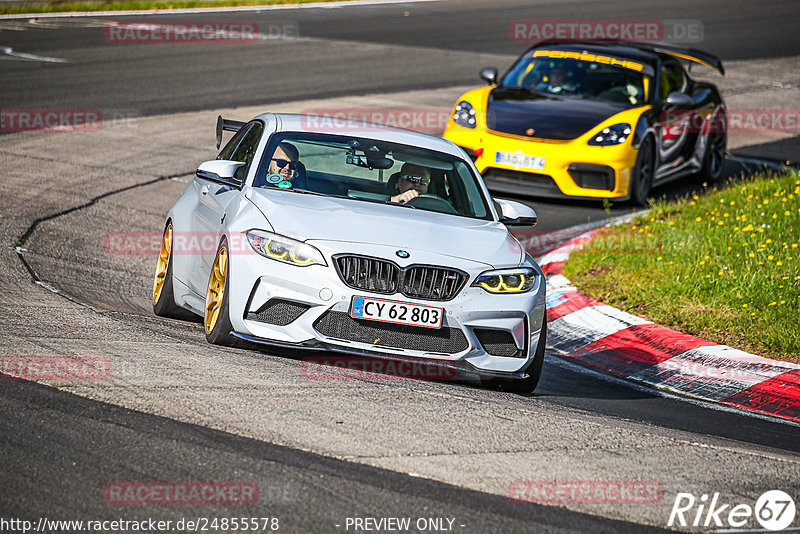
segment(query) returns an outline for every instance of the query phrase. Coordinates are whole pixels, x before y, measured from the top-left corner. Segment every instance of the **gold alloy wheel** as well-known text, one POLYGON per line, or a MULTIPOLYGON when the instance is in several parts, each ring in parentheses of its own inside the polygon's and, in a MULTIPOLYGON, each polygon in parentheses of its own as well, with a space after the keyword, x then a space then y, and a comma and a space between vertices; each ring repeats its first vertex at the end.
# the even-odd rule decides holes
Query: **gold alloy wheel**
POLYGON ((212 268, 207 291, 204 319, 205 330, 207 334, 211 334, 215 327, 218 321, 224 295, 228 262, 228 254, 226 245, 222 245, 218 251, 212 268))
POLYGON ((170 258, 173 233, 172 224, 169 224, 165 229, 157 262, 153 291, 153 305, 155 306, 158 302, 164 287, 168 267, 170 258))

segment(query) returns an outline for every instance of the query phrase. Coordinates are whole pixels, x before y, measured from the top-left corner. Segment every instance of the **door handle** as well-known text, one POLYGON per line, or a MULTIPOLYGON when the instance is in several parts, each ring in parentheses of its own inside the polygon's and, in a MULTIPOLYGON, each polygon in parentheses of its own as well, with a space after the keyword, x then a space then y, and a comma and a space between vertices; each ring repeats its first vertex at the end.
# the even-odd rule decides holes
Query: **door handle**
POLYGON ((201 194, 206 195, 208 194, 209 190, 209 186, 207 185, 203 185, 201 188, 201 194))

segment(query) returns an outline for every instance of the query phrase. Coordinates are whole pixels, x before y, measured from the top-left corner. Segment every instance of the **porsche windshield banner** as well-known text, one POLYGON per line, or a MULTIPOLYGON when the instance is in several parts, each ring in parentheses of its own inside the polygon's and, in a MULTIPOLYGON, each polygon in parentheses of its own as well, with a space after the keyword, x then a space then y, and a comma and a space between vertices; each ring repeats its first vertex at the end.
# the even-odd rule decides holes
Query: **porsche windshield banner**
POLYGON ((570 59, 580 61, 594 62, 627 69, 653 76, 652 67, 627 59, 606 55, 583 52, 575 52, 559 50, 545 50, 535 50, 532 54, 532 58, 570 59))

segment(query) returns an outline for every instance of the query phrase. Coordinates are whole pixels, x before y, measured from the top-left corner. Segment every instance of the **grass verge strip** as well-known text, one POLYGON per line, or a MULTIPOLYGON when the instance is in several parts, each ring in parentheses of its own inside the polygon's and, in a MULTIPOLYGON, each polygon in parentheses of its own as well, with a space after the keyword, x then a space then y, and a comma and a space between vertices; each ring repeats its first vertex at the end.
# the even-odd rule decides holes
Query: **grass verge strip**
POLYGON ((770 358, 800 363, 800 179, 792 173, 782 174, 761 174, 748 181, 730 182, 703 195, 670 202, 655 202, 646 217, 602 232, 582 250, 572 254, 564 274, 582 291, 603 302, 673 329, 770 358))

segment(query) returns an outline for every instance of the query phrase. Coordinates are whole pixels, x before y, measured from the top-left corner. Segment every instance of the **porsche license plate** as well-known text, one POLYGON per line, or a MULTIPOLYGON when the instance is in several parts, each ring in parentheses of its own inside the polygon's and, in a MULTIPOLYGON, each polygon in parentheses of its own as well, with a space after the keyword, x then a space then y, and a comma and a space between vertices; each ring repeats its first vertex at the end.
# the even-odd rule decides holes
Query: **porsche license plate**
POLYGON ((432 328, 441 328, 444 308, 371 298, 355 296, 352 301, 350 312, 350 316, 354 318, 363 319, 399 324, 432 328))
POLYGON ((496 163, 517 167, 520 167, 537 170, 543 170, 545 167, 545 158, 518 153, 501 152, 497 151, 496 154, 496 163))

